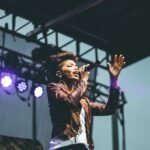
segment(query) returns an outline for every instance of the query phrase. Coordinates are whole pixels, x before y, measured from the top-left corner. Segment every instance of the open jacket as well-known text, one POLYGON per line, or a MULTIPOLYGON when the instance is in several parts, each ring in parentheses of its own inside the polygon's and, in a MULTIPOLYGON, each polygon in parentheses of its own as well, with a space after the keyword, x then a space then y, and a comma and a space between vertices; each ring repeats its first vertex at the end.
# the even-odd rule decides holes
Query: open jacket
POLYGON ((50 105, 50 110, 51 120, 53 125, 52 134, 52 138, 56 136, 61 138, 65 138, 67 139, 76 136, 80 127, 80 115, 81 107, 83 107, 85 111, 85 119, 86 125, 85 123, 87 139, 89 146, 90 150, 94 149, 93 140, 92 141, 91 122, 91 116, 94 115, 109 115, 115 113, 117 107, 119 96, 119 89, 117 88, 110 88, 110 91, 108 100, 107 104, 103 104, 99 102, 94 102, 90 101, 86 96, 85 98, 85 94, 87 87, 87 82, 80 80, 77 84, 75 89, 70 93, 63 82, 57 83, 49 83, 47 88, 49 107, 50 105))

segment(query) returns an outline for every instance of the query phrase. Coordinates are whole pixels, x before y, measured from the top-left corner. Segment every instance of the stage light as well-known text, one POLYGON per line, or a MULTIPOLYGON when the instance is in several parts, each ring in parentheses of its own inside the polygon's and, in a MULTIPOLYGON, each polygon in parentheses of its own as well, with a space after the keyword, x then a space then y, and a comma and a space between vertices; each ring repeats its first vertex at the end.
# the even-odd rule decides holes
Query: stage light
POLYGON ((37 98, 41 97, 43 93, 43 87, 39 86, 36 86, 34 90, 34 96, 37 98))
POLYGON ((7 74, 9 75, 5 75, 1 76, 1 81, 0 82, 2 87, 7 88, 11 86, 13 82, 13 80, 11 76, 12 75, 7 74))
POLYGON ((16 83, 16 88, 18 92, 22 93, 26 91, 27 91, 28 87, 28 85, 26 81, 24 80, 18 80, 16 83))

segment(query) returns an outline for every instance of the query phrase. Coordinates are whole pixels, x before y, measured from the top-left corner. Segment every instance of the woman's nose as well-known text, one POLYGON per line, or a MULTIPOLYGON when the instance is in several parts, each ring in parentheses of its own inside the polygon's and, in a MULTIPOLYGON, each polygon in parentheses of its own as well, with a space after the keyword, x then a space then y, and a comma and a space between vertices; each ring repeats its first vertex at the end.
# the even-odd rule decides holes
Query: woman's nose
POLYGON ((78 72, 79 68, 80 67, 75 67, 75 71, 76 69, 78 72))

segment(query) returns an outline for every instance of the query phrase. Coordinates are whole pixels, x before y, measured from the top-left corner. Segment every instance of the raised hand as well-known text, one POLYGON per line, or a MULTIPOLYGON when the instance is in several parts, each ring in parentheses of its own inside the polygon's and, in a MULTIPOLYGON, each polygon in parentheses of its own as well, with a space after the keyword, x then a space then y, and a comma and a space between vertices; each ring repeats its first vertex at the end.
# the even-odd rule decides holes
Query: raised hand
POLYGON ((111 77, 118 78, 119 75, 122 69, 126 62, 125 61, 124 62, 125 58, 122 54, 120 55, 119 56, 115 54, 114 56, 114 60, 113 64, 107 63, 109 67, 109 72, 111 76, 111 77))

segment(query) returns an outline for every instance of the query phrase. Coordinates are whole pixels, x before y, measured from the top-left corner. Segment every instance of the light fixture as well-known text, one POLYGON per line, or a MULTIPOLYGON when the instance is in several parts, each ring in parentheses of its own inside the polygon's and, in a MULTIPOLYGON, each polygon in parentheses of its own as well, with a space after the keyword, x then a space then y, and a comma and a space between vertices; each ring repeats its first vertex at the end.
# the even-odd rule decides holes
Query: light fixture
POLYGON ((11 74, 9 73, 3 73, 2 71, 1 75, 0 82, 2 88, 10 88, 8 87, 12 86, 13 82, 13 79, 11 74))
POLYGON ((43 92, 43 87, 39 85, 35 87, 33 93, 36 98, 37 98, 41 97, 44 91, 43 92))
POLYGON ((12 94, 17 90, 15 89, 16 75, 15 74, 8 72, 3 72, 3 70, 0 74, 0 86, 2 90, 8 94, 12 94))
POLYGON ((16 90, 21 93, 25 92, 26 90, 27 92, 28 86, 28 85, 27 81, 23 80, 21 80, 21 79, 17 81, 16 84, 16 90))

